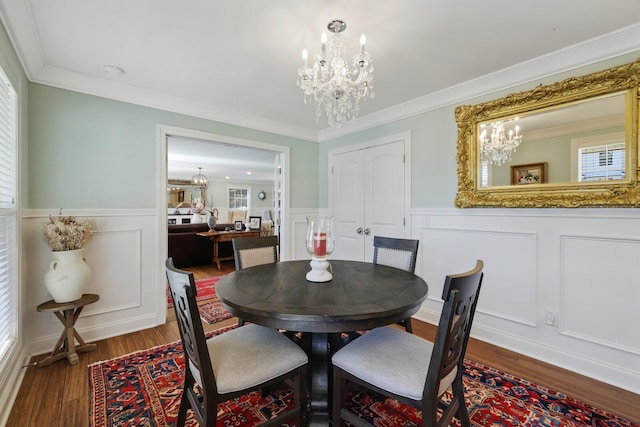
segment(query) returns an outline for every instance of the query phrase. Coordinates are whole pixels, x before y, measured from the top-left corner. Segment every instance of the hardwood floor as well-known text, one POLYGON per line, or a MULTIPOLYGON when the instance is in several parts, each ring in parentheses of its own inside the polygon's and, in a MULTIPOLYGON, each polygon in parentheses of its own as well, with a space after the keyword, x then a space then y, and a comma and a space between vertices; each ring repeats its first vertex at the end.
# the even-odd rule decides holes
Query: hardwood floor
MULTIPOLYGON (((164 325, 96 342, 98 350, 79 354, 80 363, 71 367, 64 361, 59 361, 48 367, 40 368, 29 366, 6 425, 13 427, 31 426, 36 427, 64 427, 87 426, 89 409, 88 365, 136 351, 178 340, 179 336, 175 321, 169 321, 164 325)), ((640 395, 635 394, 577 374, 480 341, 471 339, 466 357, 564 393, 604 410, 640 424, 640 395)), ((223 271, 207 266, 188 269, 198 278, 222 275, 234 270, 233 261, 223 263, 223 271)), ((435 332, 435 326, 413 319, 414 334, 433 340, 435 332)), ((212 325, 204 324, 205 330, 211 330, 236 323, 236 319, 232 318, 212 325)), ((45 355, 33 357, 32 362, 42 359, 45 355)))

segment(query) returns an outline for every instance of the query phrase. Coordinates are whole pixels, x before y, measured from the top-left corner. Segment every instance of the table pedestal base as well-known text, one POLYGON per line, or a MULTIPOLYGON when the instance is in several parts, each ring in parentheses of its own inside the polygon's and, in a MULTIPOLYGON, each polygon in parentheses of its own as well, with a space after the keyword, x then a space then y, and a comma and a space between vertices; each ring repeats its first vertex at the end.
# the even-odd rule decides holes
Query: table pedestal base
POLYGON ((330 359, 328 333, 311 333, 311 355, 310 359, 311 363, 310 401, 311 413, 317 416, 324 416, 328 420, 329 409, 328 405, 329 389, 329 371, 330 359))
POLYGON ((327 426, 330 418, 331 403, 330 399, 332 387, 331 356, 346 343, 342 341, 340 333, 315 333, 303 333, 303 345, 308 351, 310 363, 309 376, 310 408, 310 426, 327 426))

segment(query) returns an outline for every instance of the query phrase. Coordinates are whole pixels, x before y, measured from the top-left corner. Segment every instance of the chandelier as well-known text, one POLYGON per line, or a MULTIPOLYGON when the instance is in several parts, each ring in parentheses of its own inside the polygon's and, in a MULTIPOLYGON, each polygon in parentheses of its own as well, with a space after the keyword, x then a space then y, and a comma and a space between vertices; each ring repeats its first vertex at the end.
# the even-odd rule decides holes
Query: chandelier
MULTIPOLYGON (((504 122, 500 121, 496 121, 489 125, 481 124, 480 145, 481 145, 480 154, 481 161, 491 163, 499 166, 511 160, 513 153, 521 142, 523 136, 519 133, 520 127, 516 126, 507 132, 505 131, 504 122), (491 136, 487 136, 487 126, 492 126, 491 136)), ((518 121, 518 118, 513 119, 518 121)))
POLYGON ((330 126, 340 128, 344 122, 353 120, 358 114, 360 100, 367 97, 374 98, 375 94, 373 90, 373 68, 370 54, 365 51, 366 38, 363 33, 360 39, 360 52, 354 55, 352 61, 347 60, 345 53, 345 39, 341 34, 346 28, 346 23, 341 20, 333 20, 326 26, 331 33, 329 39, 324 31, 321 38, 321 51, 316 55, 313 65, 309 68, 307 48, 303 50, 303 66, 298 69, 297 85, 303 90, 305 105, 312 97, 316 104, 316 121, 325 112, 330 126))
POLYGON ((208 185, 208 178, 204 175, 202 173, 202 167, 198 167, 199 172, 197 173, 199 174, 194 175, 191 180, 193 184, 202 190, 206 189, 208 185))

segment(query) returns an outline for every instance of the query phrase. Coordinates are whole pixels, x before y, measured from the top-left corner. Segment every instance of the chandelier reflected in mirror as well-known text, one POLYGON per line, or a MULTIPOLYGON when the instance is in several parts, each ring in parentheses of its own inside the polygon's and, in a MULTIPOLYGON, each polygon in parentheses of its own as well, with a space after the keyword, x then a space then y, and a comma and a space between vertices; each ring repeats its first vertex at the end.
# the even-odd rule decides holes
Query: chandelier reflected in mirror
POLYGON ((346 23, 341 20, 335 20, 326 25, 331 34, 328 39, 326 32, 322 32, 321 43, 321 50, 315 57, 313 64, 309 68, 307 48, 303 50, 303 66, 298 69, 297 85, 303 90, 305 104, 312 99, 316 102, 316 121, 325 113, 330 126, 338 128, 344 123, 355 119, 358 114, 360 99, 375 98, 373 87, 373 68, 370 54, 365 51, 366 38, 363 33, 360 39, 360 52, 354 55, 351 61, 346 58, 345 47, 345 40, 341 33, 346 29, 346 23))
MULTIPOLYGON (((520 127, 516 125, 515 127, 507 132, 505 130, 505 122, 501 121, 497 121, 489 124, 480 124, 481 131, 480 136, 480 158, 482 162, 488 162, 499 166, 507 162, 511 161, 513 153, 522 141, 522 134, 520 134, 520 127), (487 127, 492 126, 491 134, 487 136, 487 127)), ((515 117, 514 121, 519 119, 515 117)))

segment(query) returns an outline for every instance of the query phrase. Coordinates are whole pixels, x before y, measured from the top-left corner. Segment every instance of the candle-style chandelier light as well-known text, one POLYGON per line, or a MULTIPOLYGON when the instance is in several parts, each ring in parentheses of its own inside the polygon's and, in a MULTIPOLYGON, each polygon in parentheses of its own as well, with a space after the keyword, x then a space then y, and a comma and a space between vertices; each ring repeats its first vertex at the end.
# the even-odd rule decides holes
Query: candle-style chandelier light
MULTIPOLYGON (((519 133, 520 127, 516 125, 513 129, 506 132, 504 127, 505 122, 501 121, 497 121, 489 124, 481 124, 480 143, 480 157, 481 161, 491 163, 499 166, 507 162, 511 161, 512 155, 521 142, 523 135, 519 133), (491 134, 487 136, 487 127, 492 126, 491 134)), ((517 118, 512 120, 519 120, 517 118)))
POLYGON ((303 50, 303 66, 298 71, 298 86, 303 90, 305 104, 312 98, 316 103, 316 121, 325 112, 330 126, 338 128, 345 122, 353 120, 358 114, 360 100, 375 97, 373 89, 373 68, 370 54, 365 51, 366 38, 363 33, 360 39, 360 52, 354 55, 352 61, 347 60, 345 52, 345 40, 341 33, 346 29, 346 23, 341 20, 333 20, 326 26, 331 33, 329 39, 324 31, 321 40, 321 51, 316 55, 313 64, 309 68, 307 48, 303 50))

